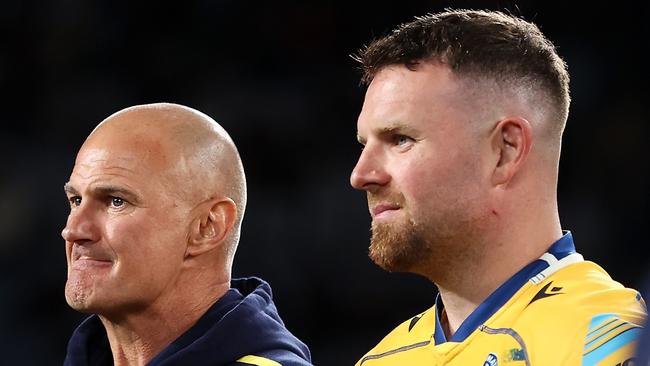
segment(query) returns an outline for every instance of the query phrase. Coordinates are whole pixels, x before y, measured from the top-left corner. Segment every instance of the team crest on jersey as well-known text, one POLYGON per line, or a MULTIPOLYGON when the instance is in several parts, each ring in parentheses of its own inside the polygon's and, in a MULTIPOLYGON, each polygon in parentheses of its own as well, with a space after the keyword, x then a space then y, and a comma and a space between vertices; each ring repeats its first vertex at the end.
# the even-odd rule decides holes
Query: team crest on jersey
POLYGON ((497 357, 494 353, 490 353, 487 357, 486 361, 484 362, 483 366, 498 366, 498 361, 497 357))

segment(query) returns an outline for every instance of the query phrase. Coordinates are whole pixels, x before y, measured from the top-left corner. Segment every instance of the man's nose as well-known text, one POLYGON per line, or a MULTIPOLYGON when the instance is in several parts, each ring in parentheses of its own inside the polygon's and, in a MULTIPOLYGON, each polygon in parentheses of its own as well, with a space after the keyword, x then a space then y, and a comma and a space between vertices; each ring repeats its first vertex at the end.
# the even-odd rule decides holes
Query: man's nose
POLYGON ((387 184, 390 180, 390 176, 386 171, 384 164, 384 159, 381 151, 372 146, 366 145, 360 156, 358 161, 351 174, 350 179, 351 185, 356 189, 370 191, 387 184))
POLYGON ((61 234, 66 242, 81 244, 92 242, 97 240, 97 227, 95 221, 96 219, 90 207, 85 207, 83 204, 71 211, 69 215, 65 226, 61 234))

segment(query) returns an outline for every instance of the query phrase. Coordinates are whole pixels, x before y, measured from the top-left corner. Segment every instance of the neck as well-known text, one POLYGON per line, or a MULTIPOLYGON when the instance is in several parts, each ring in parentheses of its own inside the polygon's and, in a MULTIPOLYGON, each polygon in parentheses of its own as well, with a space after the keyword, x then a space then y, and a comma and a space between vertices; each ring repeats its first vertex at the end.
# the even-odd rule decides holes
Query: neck
POLYGON ((524 267, 540 257, 557 240, 563 235, 558 220, 549 220, 549 225, 543 228, 537 223, 538 230, 526 230, 525 225, 520 225, 519 230, 513 229, 516 225, 506 225, 497 230, 495 235, 484 234, 481 243, 477 242, 472 245, 481 245, 486 249, 481 251, 479 256, 468 257, 465 261, 454 262, 454 268, 447 268, 434 277, 430 277, 437 286, 444 304, 446 322, 442 323, 445 334, 448 339, 456 332, 461 325, 480 304, 501 285, 524 267), (501 238, 497 235, 506 233, 508 238, 501 238), (516 235, 518 231, 526 235, 516 235), (459 268, 467 269, 459 272, 459 268))
POLYGON ((155 303, 140 311, 116 317, 99 315, 107 333, 115 365, 145 365, 172 342, 192 327, 210 307, 224 295, 230 287, 229 281, 210 286, 205 289, 200 289, 195 286, 191 286, 191 291, 172 291, 172 295, 166 299, 158 299, 155 303), (208 296, 197 297, 196 294, 211 294, 208 296))

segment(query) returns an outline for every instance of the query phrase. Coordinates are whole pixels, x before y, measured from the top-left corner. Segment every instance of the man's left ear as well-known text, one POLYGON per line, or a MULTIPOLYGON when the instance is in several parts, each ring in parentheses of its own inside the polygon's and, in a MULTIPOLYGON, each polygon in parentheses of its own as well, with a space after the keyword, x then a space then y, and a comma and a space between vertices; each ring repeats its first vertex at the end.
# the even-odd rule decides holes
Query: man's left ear
POLYGON ((220 198, 215 198, 203 203, 199 209, 201 210, 196 218, 192 223, 187 250, 186 251, 186 256, 196 256, 211 250, 221 245, 231 231, 236 219, 237 213, 236 205, 232 199, 225 197, 220 198))
POLYGON ((528 156, 532 145, 532 128, 530 124, 526 119, 519 117, 509 117, 498 122, 492 134, 491 140, 494 149, 499 155, 498 161, 493 171, 492 178, 492 183, 494 186, 507 185, 522 167, 524 162, 528 156))

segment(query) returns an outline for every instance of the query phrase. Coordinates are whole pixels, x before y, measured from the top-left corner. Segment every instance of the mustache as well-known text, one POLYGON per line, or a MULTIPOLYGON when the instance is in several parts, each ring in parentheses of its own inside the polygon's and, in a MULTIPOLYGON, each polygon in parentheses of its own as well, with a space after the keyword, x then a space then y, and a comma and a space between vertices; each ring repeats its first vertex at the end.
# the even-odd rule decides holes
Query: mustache
POLYGON ((367 199, 369 207, 373 207, 379 204, 392 204, 397 206, 402 207, 405 201, 404 195, 401 193, 386 194, 367 192, 367 199))

